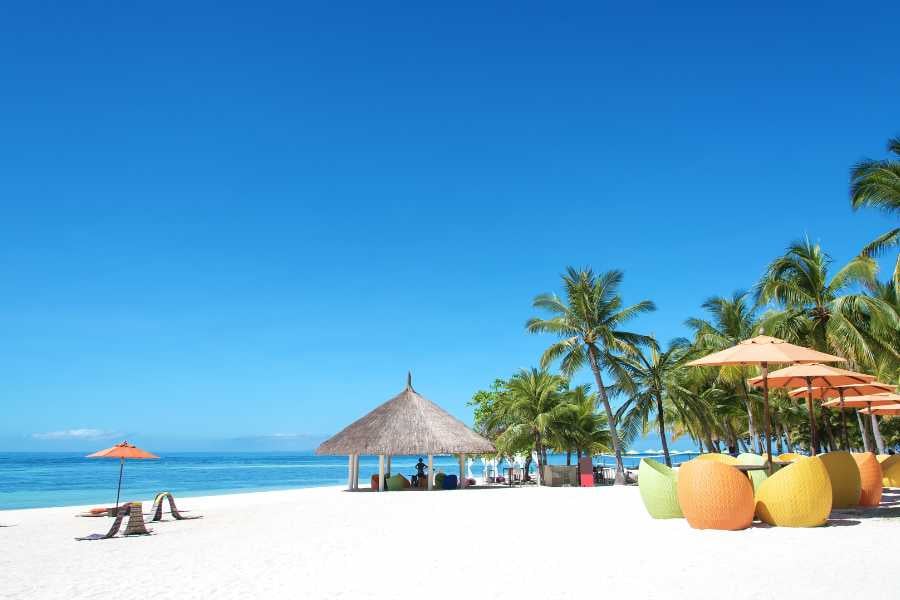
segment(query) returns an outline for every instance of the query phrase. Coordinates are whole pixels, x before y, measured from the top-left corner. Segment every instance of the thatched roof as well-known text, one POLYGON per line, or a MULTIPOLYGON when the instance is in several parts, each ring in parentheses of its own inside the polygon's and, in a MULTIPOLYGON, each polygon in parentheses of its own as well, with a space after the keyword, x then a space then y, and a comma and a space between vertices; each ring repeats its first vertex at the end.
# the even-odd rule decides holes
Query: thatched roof
POLYGON ((401 393, 353 423, 320 445, 315 452, 320 455, 348 455, 352 454, 373 455, 410 455, 467 453, 471 454, 494 453, 495 449, 490 441, 471 430, 462 422, 416 392, 412 387, 410 376, 406 388, 401 393))

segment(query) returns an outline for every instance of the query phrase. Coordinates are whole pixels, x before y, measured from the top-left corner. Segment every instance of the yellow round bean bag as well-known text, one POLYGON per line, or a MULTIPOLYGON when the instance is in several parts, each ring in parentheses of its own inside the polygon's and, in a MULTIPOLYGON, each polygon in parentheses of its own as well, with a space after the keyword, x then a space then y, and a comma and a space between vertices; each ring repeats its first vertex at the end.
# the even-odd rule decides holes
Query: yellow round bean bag
POLYGON ((855 507, 859 504, 861 493, 861 481, 859 469, 856 462, 850 453, 845 451, 835 451, 823 454, 819 456, 827 471, 831 482, 832 492, 832 509, 855 507))
POLYGON ((684 516, 692 528, 699 529, 737 530, 748 528, 752 523, 754 508, 753 491, 749 479, 740 471, 730 466, 711 460, 694 460, 684 463, 679 469, 677 483, 677 497, 684 516))
POLYGON ((859 506, 878 506, 881 500, 883 488, 883 474, 881 466, 872 452, 865 453, 853 453, 853 457, 857 464, 860 474, 862 492, 859 501, 859 506))
POLYGON ((884 487, 891 487, 900 488, 900 455, 889 455, 885 460, 880 463, 883 471, 883 483, 884 487))
POLYGON ((832 507, 832 496, 831 483, 825 465, 818 457, 804 457, 776 472, 760 485, 756 495, 756 514, 759 519, 771 525, 787 527, 815 527, 825 524, 832 507))
POLYGON ((701 461, 710 461, 728 465, 735 465, 739 464, 738 460, 730 455, 718 453, 708 453, 697 456, 694 460, 701 461))
POLYGON ((802 458, 806 458, 806 456, 795 453, 784 453, 776 457, 776 460, 784 462, 788 462, 797 460, 802 458))

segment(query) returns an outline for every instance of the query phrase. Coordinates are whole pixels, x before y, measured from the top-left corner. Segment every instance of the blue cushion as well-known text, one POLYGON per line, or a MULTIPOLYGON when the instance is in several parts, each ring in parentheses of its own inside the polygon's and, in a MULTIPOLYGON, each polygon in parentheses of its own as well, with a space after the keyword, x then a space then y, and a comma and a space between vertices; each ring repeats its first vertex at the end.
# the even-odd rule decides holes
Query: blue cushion
POLYGON ((446 475, 443 481, 443 489, 448 490, 456 489, 458 484, 458 477, 455 475, 446 475))

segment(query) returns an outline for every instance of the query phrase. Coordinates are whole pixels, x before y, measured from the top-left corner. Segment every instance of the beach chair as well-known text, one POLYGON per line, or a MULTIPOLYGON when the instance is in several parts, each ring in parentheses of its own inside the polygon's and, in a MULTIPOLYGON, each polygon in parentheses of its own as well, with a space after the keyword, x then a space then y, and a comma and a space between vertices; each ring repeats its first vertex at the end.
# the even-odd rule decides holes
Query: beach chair
POLYGON ((144 535, 148 535, 152 532, 146 528, 143 518, 142 505, 139 501, 131 503, 127 503, 119 507, 114 521, 108 532, 104 534, 93 534, 83 537, 74 538, 79 541, 87 541, 104 539, 108 539, 116 536, 126 516, 129 518, 123 536, 144 535))
POLYGON ((165 491, 157 494, 155 498, 150 512, 151 522, 157 522, 162 520, 163 508, 163 500, 168 500, 169 507, 169 511, 173 518, 177 520, 189 520, 202 518, 201 515, 188 516, 183 514, 178 510, 172 492, 165 491))

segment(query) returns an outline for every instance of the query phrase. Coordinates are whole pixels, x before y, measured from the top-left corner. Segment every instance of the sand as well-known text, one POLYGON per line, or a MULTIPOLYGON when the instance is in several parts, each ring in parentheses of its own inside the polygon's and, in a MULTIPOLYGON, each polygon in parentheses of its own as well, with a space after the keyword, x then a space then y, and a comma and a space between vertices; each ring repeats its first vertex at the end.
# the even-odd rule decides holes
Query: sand
POLYGON ((534 488, 478 489, 443 492, 349 493, 335 487, 180 499, 180 508, 205 515, 202 520, 154 523, 152 536, 85 542, 74 541, 73 537, 106 530, 108 519, 75 518, 75 507, 0 512, 0 523, 13 526, 0 529, 0 597, 21 599, 102 598, 392 598, 631 598, 750 599, 895 598, 900 532, 900 491, 888 497, 894 504, 871 511, 837 512, 831 526, 816 529, 754 528, 740 532, 695 531, 683 520, 653 521, 643 511, 637 488, 534 488))

